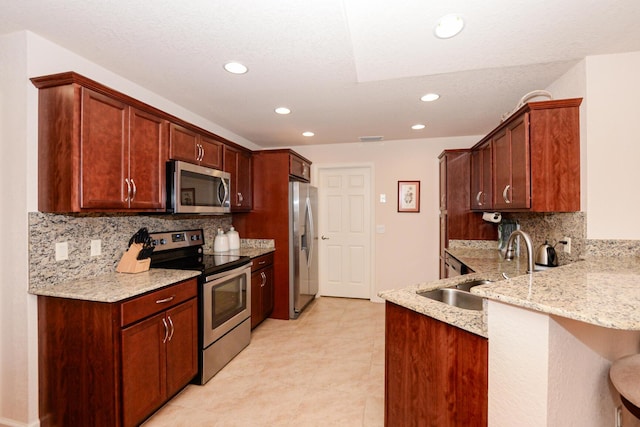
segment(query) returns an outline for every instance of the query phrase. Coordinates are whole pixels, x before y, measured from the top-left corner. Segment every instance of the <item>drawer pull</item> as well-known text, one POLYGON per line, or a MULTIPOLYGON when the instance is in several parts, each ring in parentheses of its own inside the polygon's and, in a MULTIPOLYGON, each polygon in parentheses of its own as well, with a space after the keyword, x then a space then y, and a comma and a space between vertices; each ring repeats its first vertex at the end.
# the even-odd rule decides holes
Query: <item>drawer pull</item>
POLYGON ((259 261, 258 264, 261 265, 265 265, 266 263, 266 261, 262 260, 264 261, 259 261))
POLYGON ((160 304, 165 303, 172 301, 175 297, 175 295, 173 295, 164 299, 156 300, 156 304, 160 304))

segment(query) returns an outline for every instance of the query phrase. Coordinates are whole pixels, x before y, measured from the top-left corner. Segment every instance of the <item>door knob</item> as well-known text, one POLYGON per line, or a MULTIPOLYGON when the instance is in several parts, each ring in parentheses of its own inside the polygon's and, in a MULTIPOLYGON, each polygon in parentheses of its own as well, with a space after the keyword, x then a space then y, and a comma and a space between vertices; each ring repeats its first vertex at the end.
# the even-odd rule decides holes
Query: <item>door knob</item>
POLYGON ((327 240, 330 238, 323 236, 325 235, 321 236, 321 239, 323 240, 327 240))

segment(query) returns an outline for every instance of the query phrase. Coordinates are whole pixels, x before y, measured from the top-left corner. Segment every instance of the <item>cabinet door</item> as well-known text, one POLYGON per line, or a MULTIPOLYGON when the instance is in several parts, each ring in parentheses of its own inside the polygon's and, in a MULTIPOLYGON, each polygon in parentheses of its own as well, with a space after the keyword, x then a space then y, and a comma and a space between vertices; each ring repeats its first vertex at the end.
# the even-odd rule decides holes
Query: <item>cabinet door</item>
POLYGON ((447 162, 446 155, 441 155, 439 162, 439 191, 440 197, 439 206, 440 210, 447 210, 447 162))
POLYGON ((169 128, 169 143, 170 151, 169 155, 171 159, 185 161, 192 163, 196 163, 199 156, 198 147, 197 148, 198 134, 195 132, 173 123, 170 123, 169 128))
POLYGON ((530 159, 529 142, 527 120, 528 114, 524 114, 522 118, 516 121, 507 129, 510 136, 511 152, 511 190, 510 194, 511 208, 521 208, 526 209, 530 208, 531 193, 530 172, 530 159))
POLYGON ((220 142, 206 137, 201 135, 199 141, 202 151, 200 164, 204 166, 216 169, 222 169, 223 163, 223 144, 220 142))
POLYGON ((506 129, 494 136, 493 141, 494 195, 494 208, 497 209, 510 207, 509 193, 511 185, 511 160, 510 145, 506 129))
POLYGON ((153 115, 131 108, 130 113, 129 171, 128 175, 132 186, 132 196, 129 204, 130 208, 147 209, 162 209, 166 206, 165 197, 165 172, 167 157, 165 137, 165 121, 153 115))
POLYGON ((251 209, 252 205, 252 199, 251 154, 225 145, 224 148, 224 170, 230 173, 231 177, 231 207, 232 211, 246 211, 251 209))
POLYGON ((164 312, 122 330, 122 386, 123 426, 136 426, 156 409, 164 403, 166 395, 166 354, 164 341, 167 339, 169 330, 165 327, 166 321, 164 312))
POLYGON ((483 193, 481 197, 481 200, 483 204, 483 209, 493 209, 493 182, 492 178, 493 174, 492 163, 492 145, 490 140, 481 148, 482 156, 482 167, 481 178, 482 184, 481 184, 483 193))
POLYGON ((254 328, 263 320, 262 315, 261 290, 262 288, 262 275, 260 274, 262 270, 259 270, 251 273, 251 328, 254 328))
POLYGON ((489 141, 471 152, 471 208, 474 210, 487 210, 492 209, 493 205, 492 192, 492 153, 490 140, 489 141))
POLYGON ((301 158, 294 155, 290 155, 290 168, 289 172, 291 176, 292 175, 302 179, 307 182, 311 181, 310 180, 310 164, 301 158))
POLYGON ((166 342, 167 362, 167 398, 171 397, 192 380, 197 373, 198 354, 197 353, 198 342, 197 335, 198 328, 197 323, 197 300, 194 298, 171 309, 166 311, 166 320, 168 324, 170 332, 166 342))
POLYGON ((484 196, 482 181, 483 153, 481 149, 474 149, 471 153, 471 184, 470 188, 471 204, 471 209, 483 209, 482 197, 484 196))
POLYGON ((113 209, 124 208, 128 206, 129 186, 125 180, 128 176, 128 105, 83 87, 82 92, 81 125, 81 208, 89 209, 96 208, 113 209))
POLYGON ((263 319, 269 317, 269 316, 273 310, 274 304, 274 270, 273 266, 265 268, 262 273, 263 284, 261 290, 262 304, 261 304, 263 319))

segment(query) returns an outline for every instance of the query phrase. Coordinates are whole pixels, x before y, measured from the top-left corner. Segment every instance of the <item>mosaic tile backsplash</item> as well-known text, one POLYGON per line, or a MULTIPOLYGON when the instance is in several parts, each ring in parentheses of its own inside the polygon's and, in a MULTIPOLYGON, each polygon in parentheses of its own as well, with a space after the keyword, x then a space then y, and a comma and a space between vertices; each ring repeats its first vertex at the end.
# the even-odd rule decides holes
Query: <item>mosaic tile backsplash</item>
POLYGON ((29 225, 30 289, 38 288, 48 284, 91 277, 114 271, 122 255, 127 249, 130 237, 141 227, 146 227, 151 232, 157 232, 204 228, 205 252, 212 252, 215 233, 219 226, 227 232, 232 224, 232 215, 212 216, 130 215, 123 214, 101 215, 62 215, 31 212, 29 216, 29 225), (55 261, 55 243, 68 242, 68 259, 63 261, 55 261), (91 256, 91 243, 93 239, 101 241, 101 256, 91 256))

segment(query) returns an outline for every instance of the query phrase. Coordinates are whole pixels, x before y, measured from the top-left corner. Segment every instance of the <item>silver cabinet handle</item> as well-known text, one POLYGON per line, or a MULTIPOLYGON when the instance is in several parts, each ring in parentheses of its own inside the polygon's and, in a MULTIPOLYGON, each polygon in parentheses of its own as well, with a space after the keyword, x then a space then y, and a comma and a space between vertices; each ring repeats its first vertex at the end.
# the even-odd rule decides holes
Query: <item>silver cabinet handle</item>
POLYGON ((172 295, 172 296, 162 299, 154 301, 156 302, 154 303, 159 304, 166 303, 172 301, 175 297, 175 295, 172 295))
POLYGON ((506 203, 509 204, 511 203, 511 201, 508 196, 508 192, 510 188, 510 184, 506 185, 503 191, 503 198, 506 203))
POLYGON ((127 187, 127 197, 125 198, 125 202, 127 202, 130 200, 131 194, 131 186, 130 182, 128 178, 125 178, 125 180, 127 187))
POLYGON ((167 318, 169 322, 170 327, 171 325, 171 330, 167 341, 171 341, 174 334, 175 328, 171 318, 170 315, 167 315, 167 318))
POLYGON ((200 160, 201 162, 204 158, 205 156, 205 149, 203 145, 200 145, 201 151, 201 155, 200 160))
POLYGON ((135 183, 132 177, 131 180, 130 179, 133 188, 133 192, 131 197, 130 200, 131 201, 133 201, 134 200, 137 193, 137 188, 135 183))
POLYGON ((237 193, 237 206, 241 206, 243 202, 243 196, 241 192, 237 193))
POLYGON ((263 287, 265 286, 267 278, 266 279, 266 274, 263 272, 261 272, 262 282, 260 286, 263 287))
POLYGON ((169 331, 167 323, 165 319, 166 318, 162 318, 162 322, 165 329, 165 334, 163 339, 163 343, 166 343, 167 340, 169 335, 169 331))
POLYGON ((200 161, 201 159, 201 154, 202 146, 200 144, 196 144, 197 153, 196 154, 196 161, 200 161))
POLYGON ((481 196, 483 195, 483 191, 479 191, 476 196, 476 202, 478 206, 482 206, 484 204, 481 201, 481 196))
POLYGON ((323 234, 321 237, 322 240, 328 240, 329 238, 324 236, 323 234))

